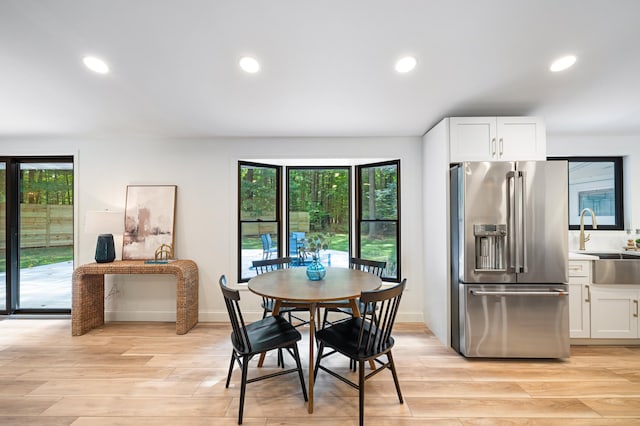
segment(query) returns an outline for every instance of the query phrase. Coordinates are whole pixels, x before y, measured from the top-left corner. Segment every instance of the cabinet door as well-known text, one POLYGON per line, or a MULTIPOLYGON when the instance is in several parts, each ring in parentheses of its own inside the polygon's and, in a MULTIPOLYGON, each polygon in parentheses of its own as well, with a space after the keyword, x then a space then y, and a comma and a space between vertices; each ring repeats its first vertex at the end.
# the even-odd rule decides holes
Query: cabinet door
POLYGON ((591 338, 638 338, 638 314, 637 307, 639 291, 635 288, 626 288, 622 286, 605 286, 593 285, 591 293, 592 298, 591 309, 591 338))
POLYGON ((496 128, 497 122, 495 117, 454 117, 450 119, 450 163, 456 163, 466 161, 493 161, 498 160, 497 153, 497 149, 496 128))
POLYGON ((546 129, 542 120, 537 117, 497 117, 497 159, 508 161, 537 160, 546 160, 546 129))
POLYGON ((588 277, 569 277, 569 294, 570 338, 590 338, 590 286, 588 281, 588 277))

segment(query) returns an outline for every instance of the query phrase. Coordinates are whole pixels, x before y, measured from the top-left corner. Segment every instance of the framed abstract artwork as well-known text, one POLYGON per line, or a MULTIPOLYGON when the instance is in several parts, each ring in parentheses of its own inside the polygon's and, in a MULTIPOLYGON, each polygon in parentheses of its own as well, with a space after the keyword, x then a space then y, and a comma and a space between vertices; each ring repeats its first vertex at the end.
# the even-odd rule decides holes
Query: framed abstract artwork
POLYGON ((164 244, 168 245, 173 249, 174 241, 175 216, 177 185, 128 185, 126 194, 125 217, 122 260, 139 260, 154 259, 156 250, 164 244))

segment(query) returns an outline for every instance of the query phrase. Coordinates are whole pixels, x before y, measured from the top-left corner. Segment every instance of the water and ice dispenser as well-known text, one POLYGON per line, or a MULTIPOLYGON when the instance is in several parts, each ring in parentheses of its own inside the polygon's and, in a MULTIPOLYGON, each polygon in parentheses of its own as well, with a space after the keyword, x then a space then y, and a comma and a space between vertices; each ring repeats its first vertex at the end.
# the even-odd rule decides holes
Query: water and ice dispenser
POLYGON ((493 270, 498 271, 505 271, 505 246, 507 230, 506 224, 475 224, 473 227, 475 239, 476 270, 480 270, 489 271, 493 270))

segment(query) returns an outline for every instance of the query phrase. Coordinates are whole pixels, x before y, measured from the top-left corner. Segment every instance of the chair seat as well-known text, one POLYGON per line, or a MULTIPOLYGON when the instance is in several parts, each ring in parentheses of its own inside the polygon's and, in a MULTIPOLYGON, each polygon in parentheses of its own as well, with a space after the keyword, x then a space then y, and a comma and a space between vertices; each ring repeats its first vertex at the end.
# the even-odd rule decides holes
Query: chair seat
MULTIPOLYGON (((316 332, 316 338, 327 346, 332 348, 352 359, 359 360, 366 360, 379 357, 383 353, 389 351, 394 345, 394 339, 390 337, 379 347, 371 350, 372 344, 367 349, 359 347, 358 342, 359 335, 362 322, 361 318, 351 318, 316 332)), ((368 324, 365 324, 365 329, 368 333, 368 324)), ((367 337, 365 333, 364 340, 367 337)))
MULTIPOLYGON (((270 316, 247 325, 246 328, 252 350, 250 353, 254 354, 268 351, 277 348, 290 346, 301 339, 301 334, 286 320, 279 316, 270 316)), ((231 337, 232 343, 237 352, 241 354, 247 354, 248 352, 240 350, 241 346, 232 333, 231 337)))

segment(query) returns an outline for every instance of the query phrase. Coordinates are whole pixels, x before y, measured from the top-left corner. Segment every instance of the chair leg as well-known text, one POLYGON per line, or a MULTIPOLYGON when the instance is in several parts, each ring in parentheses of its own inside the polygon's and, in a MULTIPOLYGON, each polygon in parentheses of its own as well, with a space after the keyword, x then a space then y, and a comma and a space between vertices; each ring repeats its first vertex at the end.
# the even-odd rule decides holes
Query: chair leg
POLYGON ((280 367, 285 368, 284 359, 281 348, 278 349, 277 360, 277 366, 280 367))
POLYGON ((246 387, 247 383, 247 376, 249 360, 249 356, 244 356, 242 364, 242 374, 240 394, 238 424, 242 424, 243 412, 245 396, 246 387))
POLYGON ((324 315, 321 329, 324 329, 327 323, 328 317, 328 313, 329 309, 327 308, 325 308, 324 313, 324 315))
POLYGON ((294 356, 301 384, 303 395, 305 401, 308 401, 308 397, 306 388, 304 380, 303 372, 302 368, 299 354, 297 344, 293 345, 294 356))
POLYGON ((322 357, 324 347, 324 343, 320 342, 318 346, 318 350, 315 363, 314 370, 314 383, 315 385, 315 380, 317 377, 317 375, 322 357))
POLYGON ((365 364, 363 360, 358 361, 359 371, 359 382, 358 380, 359 388, 359 425, 364 426, 364 411, 365 389, 365 364))
POLYGON ((389 363, 389 367, 391 370, 395 385, 400 403, 403 403, 403 399, 396 371, 395 366, 391 352, 390 350, 387 354, 388 359, 389 363))
POLYGON ((235 353, 232 349, 232 352, 231 359, 226 382, 225 388, 228 388, 229 386, 235 360, 235 353))

